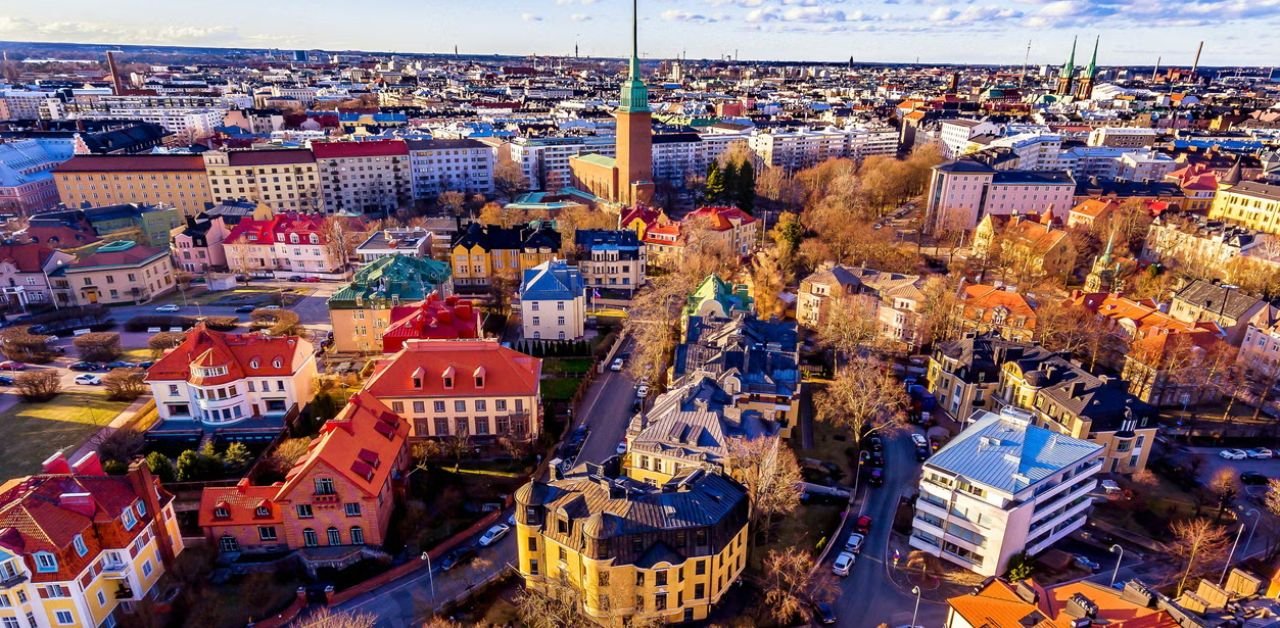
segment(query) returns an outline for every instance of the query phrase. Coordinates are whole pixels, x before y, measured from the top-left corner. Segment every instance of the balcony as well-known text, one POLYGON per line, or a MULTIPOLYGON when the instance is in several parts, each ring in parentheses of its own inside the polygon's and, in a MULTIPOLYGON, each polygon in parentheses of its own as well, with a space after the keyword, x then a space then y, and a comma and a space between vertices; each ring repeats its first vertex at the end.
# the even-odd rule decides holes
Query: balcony
POLYGON ((1056 509, 1081 497, 1086 495, 1095 489, 1097 484, 1096 480, 1092 479, 1088 479, 1073 486, 1069 493, 1061 493, 1051 500, 1047 499, 1038 499, 1032 518, 1033 522, 1056 509))
POLYGON ((338 504, 341 498, 335 493, 317 493, 312 496, 312 502, 319 504, 338 504))

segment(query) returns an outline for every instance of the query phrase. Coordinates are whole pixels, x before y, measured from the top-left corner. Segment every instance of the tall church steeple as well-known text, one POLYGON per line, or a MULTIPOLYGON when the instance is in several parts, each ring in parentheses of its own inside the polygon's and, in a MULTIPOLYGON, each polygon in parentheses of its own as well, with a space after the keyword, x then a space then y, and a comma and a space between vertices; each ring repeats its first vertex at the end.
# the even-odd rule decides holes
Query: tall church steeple
POLYGON ((649 112, 647 88, 641 76, 640 60, 638 54, 638 0, 633 0, 632 33, 632 48, 629 66, 628 78, 624 83, 621 90, 619 112, 649 112))
POLYGON ((622 86, 619 107, 615 113, 617 126, 617 146, 615 162, 617 169, 617 196, 614 200, 628 206, 649 203, 653 195, 652 156, 652 114, 649 106, 647 88, 642 77, 638 49, 638 0, 633 0, 632 33, 632 46, 628 77, 622 86))
POLYGON ((1082 76, 1076 94, 1078 99, 1084 100, 1090 99, 1094 87, 1096 83, 1097 63, 1097 53, 1100 40, 1100 35, 1095 38, 1095 44, 1090 62, 1082 76))
POLYGON ((1072 94, 1072 88, 1075 71, 1074 60, 1077 42, 1077 38, 1073 36, 1073 43, 1071 53, 1069 59, 1061 68, 1058 79, 1058 88, 1056 93, 1061 96, 1067 96, 1072 94))

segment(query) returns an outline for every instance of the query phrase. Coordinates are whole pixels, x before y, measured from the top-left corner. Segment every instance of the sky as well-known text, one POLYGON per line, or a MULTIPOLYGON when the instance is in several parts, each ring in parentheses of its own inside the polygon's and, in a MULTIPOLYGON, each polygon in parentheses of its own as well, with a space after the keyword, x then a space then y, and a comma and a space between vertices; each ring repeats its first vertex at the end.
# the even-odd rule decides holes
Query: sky
MULTIPOLYGON (((735 54, 741 59, 896 62, 1022 64, 1030 41, 1030 64, 1062 64, 1076 35, 1082 41, 1076 60, 1086 62, 1095 37, 1101 36, 1099 65, 1152 65, 1162 56, 1162 65, 1191 65, 1198 41, 1206 41, 1201 65, 1280 66, 1280 0, 640 0, 640 52, 645 58, 718 58, 735 54)), ((630 0, 217 0, 9 0, 0 16, 0 40, 28 41, 379 50, 410 52, 451 52, 455 45, 464 53, 568 55, 577 43, 583 56, 622 56, 629 53, 630 0)))

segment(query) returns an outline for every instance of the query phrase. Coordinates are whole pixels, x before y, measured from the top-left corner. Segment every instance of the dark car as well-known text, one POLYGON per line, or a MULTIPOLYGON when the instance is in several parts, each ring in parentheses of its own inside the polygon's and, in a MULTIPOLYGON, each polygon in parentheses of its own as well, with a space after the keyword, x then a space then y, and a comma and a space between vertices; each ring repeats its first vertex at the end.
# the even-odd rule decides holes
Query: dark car
POLYGON ((142 361, 144 362, 139 362, 137 366, 140 368, 147 369, 154 365, 154 361, 142 361))
POLYGON ((1251 471, 1247 471, 1240 474, 1240 482, 1246 485, 1264 485, 1269 482, 1270 478, 1260 473, 1251 471))
POLYGON ((253 305, 243 305, 235 308, 234 311, 236 313, 248 313, 252 312, 257 308, 253 305))
POLYGON ((868 534, 872 525, 872 520, 870 516, 864 515, 858 518, 855 524, 855 528, 859 533, 868 534))
POLYGON ((448 571, 459 565, 469 562, 475 558, 477 553, 475 548, 469 546, 455 550, 447 555, 445 557, 441 564, 441 571, 448 571))
POLYGON ((821 602, 814 605, 814 619, 824 625, 833 625, 838 621, 833 607, 829 603, 821 602))
POLYGON ((917 459, 922 462, 926 460, 930 457, 931 453, 927 446, 916 446, 915 451, 917 459))
POLYGON ((872 467, 885 467, 885 455, 883 451, 877 451, 872 453, 870 460, 872 467))
POLYGON ((126 361, 113 361, 105 364, 106 369, 127 368, 134 368, 137 366, 135 363, 126 361))
POLYGON ((576 445, 580 447, 585 441, 589 433, 587 426, 583 425, 575 429, 571 434, 568 441, 572 445, 576 445))
POLYGON ((877 452, 882 451, 884 447, 883 440, 880 436, 872 436, 870 439, 869 444, 872 451, 877 452))
POLYGON ((872 486, 882 486, 884 483, 884 473, 883 469, 875 468, 870 473, 869 481, 872 486))
POLYGON ((5 376, 0 376, 0 385, 4 385, 8 386, 13 385, 14 381, 13 377, 5 376))
POLYGON ((102 364, 94 362, 80 361, 69 366, 70 370, 81 372, 96 372, 104 370, 104 368, 102 364))
POLYGON ((303 281, 303 277, 300 275, 291 275, 288 279, 288 281, 293 282, 299 282, 303 281))
POLYGON ((843 506, 849 504, 849 499, 838 495, 834 495, 826 493, 808 492, 803 492, 800 497, 801 503, 808 505, 824 505, 843 506))

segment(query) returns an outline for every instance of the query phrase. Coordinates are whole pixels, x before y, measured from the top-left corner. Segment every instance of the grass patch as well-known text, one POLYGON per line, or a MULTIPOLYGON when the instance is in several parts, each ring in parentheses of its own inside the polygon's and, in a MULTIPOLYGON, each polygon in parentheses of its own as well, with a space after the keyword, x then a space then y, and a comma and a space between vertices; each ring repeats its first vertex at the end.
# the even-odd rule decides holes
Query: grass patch
POLYGON ((580 383, 580 378, 552 378, 550 379, 544 379, 541 383, 541 388, 543 399, 549 401, 566 401, 571 400, 580 383))
POLYGON ((152 351, 148 348, 136 348, 124 350, 119 359, 123 361, 136 362, 134 363, 149 361, 153 360, 152 351))
POLYGON ((748 561, 748 568, 760 573, 763 561, 770 550, 788 551, 795 550, 808 551, 816 557, 825 545, 833 541, 825 537, 834 530, 839 521, 842 507, 831 505, 808 505, 798 505, 795 512, 775 520, 767 542, 758 542, 748 561))
POLYGON ((593 366, 593 359, 585 357, 579 357, 577 358, 544 358, 543 371, 547 373, 554 374, 567 377, 572 376, 580 376, 585 374, 590 371, 593 366))
POLYGON ((850 434, 833 426, 829 423, 815 418, 812 422, 813 430, 813 447, 806 449, 800 447, 800 430, 798 425, 792 430, 792 443, 798 457, 807 457, 839 464, 844 472, 841 483, 852 483, 854 469, 847 451, 854 449, 854 443, 850 434))
POLYGON ((62 392, 49 402, 20 402, 0 414, 0 475, 7 478, 39 472, 42 461, 61 448, 75 449, 100 428, 111 422, 129 403, 109 400, 100 392, 76 392, 62 392))

